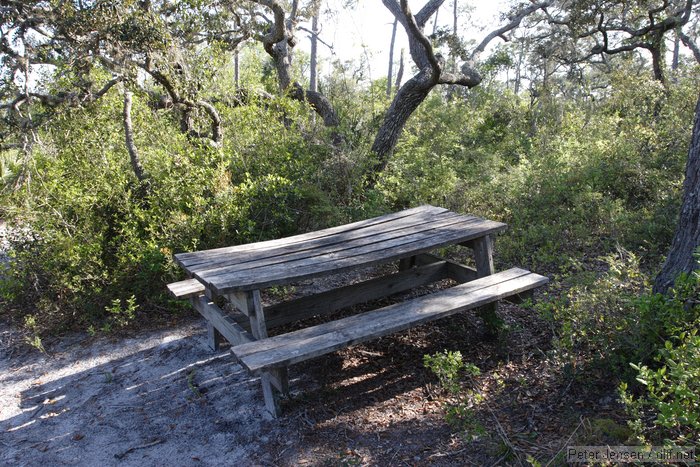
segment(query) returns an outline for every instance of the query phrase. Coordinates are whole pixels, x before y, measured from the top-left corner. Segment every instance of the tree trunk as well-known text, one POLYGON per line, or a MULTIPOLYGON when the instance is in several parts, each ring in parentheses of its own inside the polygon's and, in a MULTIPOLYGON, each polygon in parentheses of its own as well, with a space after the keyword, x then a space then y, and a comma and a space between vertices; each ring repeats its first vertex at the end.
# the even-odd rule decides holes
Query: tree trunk
POLYGON ((395 85, 395 92, 398 92, 399 87, 400 88, 403 76, 404 68, 404 50, 402 47, 401 51, 400 56, 399 66, 396 77, 395 85))
POLYGON ((439 13, 439 9, 440 8, 436 9, 435 14, 433 26, 432 34, 435 35, 437 31, 438 17, 439 13))
POLYGON ((326 127, 335 127, 339 125, 339 119, 336 113, 327 97, 321 93, 316 91, 304 91, 300 84, 294 81, 290 86, 289 92, 289 96, 298 101, 306 101, 323 120, 326 127))
POLYGON ((124 91, 123 121, 125 134, 125 143, 129 154, 132 167, 134 173, 139 182, 143 183, 146 179, 145 172, 140 160, 136 146, 134 141, 132 121, 131 117, 132 99, 132 93, 129 91, 124 91))
MULTIPOLYGON (((300 84, 292 79, 291 70, 293 51, 296 44, 293 32, 297 12, 298 0, 292 1, 289 17, 286 21, 283 6, 275 0, 255 0, 256 2, 273 10, 275 14, 275 21, 271 31, 262 39, 265 50, 273 60, 277 73, 279 89, 281 93, 287 93, 291 98, 308 102, 311 106, 323 119, 326 126, 338 126, 339 119, 329 100, 317 91, 305 91, 300 84)), ((339 140, 339 136, 334 133, 333 140, 339 140)), ((312 33, 313 37, 318 41, 318 36, 312 33)))
POLYGON ((318 13, 315 13, 312 19, 311 48, 310 55, 310 72, 309 91, 314 92, 318 92, 317 77, 317 57, 318 35, 318 13))
POLYGON ((664 59, 665 49, 662 35, 654 38, 652 45, 649 49, 652 56, 652 66, 655 79, 665 85, 666 84, 665 77, 665 61, 664 59))
MULTIPOLYGON (((453 0, 453 35, 455 39, 457 38, 458 22, 458 0, 453 0)), ((452 60, 452 72, 455 73, 457 72, 457 57, 453 55, 452 60)))
POLYGON ((674 39, 674 45, 672 59, 672 65, 671 67, 673 71, 677 70, 679 66, 679 60, 680 42, 680 38, 678 32, 676 31, 674 39))
POLYGON ((371 150, 377 155, 378 161, 375 169, 376 173, 381 172, 386 166, 406 122, 411 115, 424 100, 434 86, 432 79, 432 70, 426 68, 408 81, 400 88, 386 114, 383 122, 377 134, 371 150))
POLYGON ((388 72, 387 77, 386 96, 388 100, 391 96, 392 92, 393 58, 395 42, 398 20, 394 19, 391 38, 390 42, 389 57, 388 72))
POLYGON ((655 280, 653 288, 654 293, 666 293, 673 284, 677 276, 683 272, 690 273, 700 266, 693 254, 700 244, 700 97, 696 106, 693 129, 686 167, 682 203, 677 227, 668 256, 655 280))
POLYGON ((240 89, 240 77, 239 56, 239 52, 237 49, 234 54, 234 81, 235 87, 237 91, 240 89))

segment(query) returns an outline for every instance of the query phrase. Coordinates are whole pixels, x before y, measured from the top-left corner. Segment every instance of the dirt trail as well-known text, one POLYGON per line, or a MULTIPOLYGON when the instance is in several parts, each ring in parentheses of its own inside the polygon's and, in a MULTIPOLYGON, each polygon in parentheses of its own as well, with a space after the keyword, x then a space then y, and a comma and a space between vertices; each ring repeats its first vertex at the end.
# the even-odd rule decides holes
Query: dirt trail
POLYGON ((65 339, 48 350, 46 355, 12 345, 13 331, 6 325, 0 324, 0 460, 0 465, 215 465, 242 465, 275 463, 263 445, 276 440, 279 428, 264 411, 259 382, 233 361, 231 354, 223 351, 214 354, 207 347, 202 323, 196 322, 168 330, 137 333, 128 339, 106 338, 92 339, 84 335, 76 335, 65 339))

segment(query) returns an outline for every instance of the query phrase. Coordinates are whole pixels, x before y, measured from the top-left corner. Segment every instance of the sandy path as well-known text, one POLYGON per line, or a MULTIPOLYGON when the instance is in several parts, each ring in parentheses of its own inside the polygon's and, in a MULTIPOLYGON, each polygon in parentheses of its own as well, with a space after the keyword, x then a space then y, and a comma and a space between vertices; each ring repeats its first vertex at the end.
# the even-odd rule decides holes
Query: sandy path
POLYGON ((214 354, 207 348, 202 323, 194 323, 163 331, 140 332, 129 338, 105 338, 91 339, 84 335, 65 338, 44 354, 11 346, 12 330, 0 323, 0 465, 187 465, 244 465, 274 463, 263 445, 277 437, 279 428, 264 411, 259 383, 233 361, 233 357, 226 350, 214 354))

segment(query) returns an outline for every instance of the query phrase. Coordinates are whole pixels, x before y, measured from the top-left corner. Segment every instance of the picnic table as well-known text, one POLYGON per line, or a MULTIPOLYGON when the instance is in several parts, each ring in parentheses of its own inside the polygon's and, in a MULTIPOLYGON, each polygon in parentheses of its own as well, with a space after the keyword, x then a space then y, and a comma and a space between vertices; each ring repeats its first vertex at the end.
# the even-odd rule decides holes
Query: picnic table
POLYGON ((275 417, 280 414, 279 399, 289 393, 287 369, 290 365, 359 343, 374 339, 459 312, 479 307, 486 325, 494 326, 498 321, 495 304, 500 299, 519 296, 547 283, 547 278, 517 267, 495 273, 493 261, 493 237, 506 228, 505 224, 472 216, 455 213, 443 208, 426 205, 345 225, 275 240, 208 250, 175 254, 174 259, 186 272, 191 279, 169 284, 168 288, 175 297, 186 298, 207 320, 209 345, 216 350, 224 339, 230 342, 232 352, 249 371, 260 375, 266 407, 275 417), (262 306, 261 290, 274 286, 288 285, 304 280, 397 261, 398 272, 270 306, 262 306), (269 337, 268 330, 413 289, 447 278, 454 280, 458 285, 403 302, 269 337), (475 264, 473 268, 435 256, 430 251, 452 245, 460 245, 472 249, 475 264), (217 305, 223 297, 236 311, 226 311, 217 305))

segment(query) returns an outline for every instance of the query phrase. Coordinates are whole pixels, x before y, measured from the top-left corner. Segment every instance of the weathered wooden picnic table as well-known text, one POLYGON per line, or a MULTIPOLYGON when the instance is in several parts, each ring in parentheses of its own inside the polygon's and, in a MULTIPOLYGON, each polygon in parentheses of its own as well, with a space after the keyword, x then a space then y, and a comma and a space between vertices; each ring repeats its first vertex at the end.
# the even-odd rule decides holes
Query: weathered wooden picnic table
POLYGON ((516 267, 495 274, 493 262, 493 236, 507 228, 505 224, 476 217, 458 214, 442 208, 427 205, 354 223, 280 239, 203 251, 175 254, 175 260, 189 275, 190 279, 167 285, 172 294, 179 298, 189 298, 192 304, 207 320, 210 346, 216 350, 223 339, 230 341, 232 351, 243 365, 254 374, 260 374, 266 407, 275 416, 280 415, 279 396, 288 394, 287 366, 345 347, 383 336, 462 311, 479 307, 487 325, 497 322, 495 303, 501 299, 525 293, 546 283, 547 278, 516 267), (261 289, 290 284, 303 280, 395 261, 399 262, 398 272, 264 308, 261 298, 261 289), (453 279, 458 285, 407 301, 269 337, 269 329, 399 293, 447 278, 453 279), (472 268, 428 254, 432 250, 451 245, 461 245, 472 249, 476 267, 472 268), (223 296, 237 311, 225 312, 216 302, 223 296))

